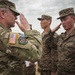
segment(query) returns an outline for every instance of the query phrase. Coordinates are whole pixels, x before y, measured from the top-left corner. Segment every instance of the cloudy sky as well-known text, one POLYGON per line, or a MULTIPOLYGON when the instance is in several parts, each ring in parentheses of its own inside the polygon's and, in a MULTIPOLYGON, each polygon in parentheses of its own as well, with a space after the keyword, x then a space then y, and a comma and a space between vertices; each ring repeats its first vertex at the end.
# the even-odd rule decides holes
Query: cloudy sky
MULTIPOLYGON (((43 14, 51 15, 53 19, 51 26, 51 30, 52 29, 61 22, 59 21, 61 20, 57 20, 57 17, 59 17, 58 12, 63 9, 65 8, 72 7, 75 9, 75 0, 9 0, 15 3, 17 7, 17 9, 19 12, 24 14, 30 24, 32 24, 34 30, 35 29, 41 32, 42 32, 42 30, 40 26, 40 22, 36 19, 39 17, 41 17, 42 13, 43 14)), ((21 32, 17 26, 16 25, 14 29, 13 30, 13 31, 20 32, 21 32)), ((63 30, 64 31, 62 27, 56 32, 60 34, 63 30)))

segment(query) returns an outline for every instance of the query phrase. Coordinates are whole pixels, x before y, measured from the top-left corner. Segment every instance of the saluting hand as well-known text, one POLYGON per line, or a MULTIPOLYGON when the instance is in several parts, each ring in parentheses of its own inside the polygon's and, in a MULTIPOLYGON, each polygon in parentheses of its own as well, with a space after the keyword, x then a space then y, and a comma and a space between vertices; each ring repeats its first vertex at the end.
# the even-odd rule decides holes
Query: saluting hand
POLYGON ((20 17, 20 24, 17 20, 16 23, 19 27, 21 30, 22 31, 24 32, 26 30, 30 30, 30 26, 27 20, 22 13, 21 15, 20 13, 19 19, 20 17))
POLYGON ((57 31, 59 29, 61 25, 61 22, 59 25, 55 27, 52 31, 53 32, 57 31))

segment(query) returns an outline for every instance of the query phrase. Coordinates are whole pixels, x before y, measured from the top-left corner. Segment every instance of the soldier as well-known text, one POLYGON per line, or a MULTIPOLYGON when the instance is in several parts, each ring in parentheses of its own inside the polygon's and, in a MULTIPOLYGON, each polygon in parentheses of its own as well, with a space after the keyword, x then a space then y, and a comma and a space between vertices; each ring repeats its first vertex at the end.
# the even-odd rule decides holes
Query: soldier
POLYGON ((40 55, 41 46, 40 48, 41 42, 40 33, 38 31, 34 30, 30 30, 30 28, 29 24, 23 14, 21 14, 17 11, 14 3, 7 0, 0 0, 0 37, 2 41, 5 48, 4 50, 3 48, 3 52, 1 46, 0 48, 0 75, 28 75, 24 73, 26 73, 25 65, 24 61, 27 60, 34 62, 35 61, 39 59, 40 55), (20 33, 13 32, 11 31, 11 27, 14 27, 15 21, 18 24, 19 28, 23 31, 24 35, 20 33), (20 15, 20 19, 21 23, 20 25, 19 22, 16 21, 18 15, 20 15))
MULTIPOLYGON (((42 39, 42 55, 40 60, 39 61, 39 68, 41 75, 51 75, 51 72, 54 71, 56 72, 56 64, 55 66, 55 70, 53 64, 57 62, 55 60, 54 62, 54 58, 56 60, 55 58, 57 57, 57 52, 55 48, 57 47, 51 49, 46 47, 45 44, 45 39, 46 41, 45 36, 50 30, 51 32, 51 30, 50 26, 52 21, 52 17, 48 15, 42 15, 40 19, 39 17, 38 19, 40 22, 42 30, 43 28, 42 39)), ((56 37, 56 33, 55 36, 53 37, 56 37)))
MULTIPOLYGON (((57 71, 58 75, 75 75, 75 26, 74 25, 75 21, 75 17, 74 14, 75 16, 74 9, 72 8, 68 8, 61 10, 59 13, 60 17, 56 19, 60 19, 61 20, 61 24, 65 30, 65 31, 63 34, 62 32, 60 36, 57 36, 59 37, 55 39, 58 41, 53 43, 56 45, 57 45, 58 57, 58 64, 57 69, 58 73, 57 71)), ((51 42, 53 41, 50 41, 54 39, 52 38, 53 36, 49 34, 54 34, 54 32, 58 30, 60 27, 60 25, 58 25, 53 31, 48 33, 46 36, 47 40, 46 38, 46 43, 45 43, 47 47, 51 47, 51 42)))

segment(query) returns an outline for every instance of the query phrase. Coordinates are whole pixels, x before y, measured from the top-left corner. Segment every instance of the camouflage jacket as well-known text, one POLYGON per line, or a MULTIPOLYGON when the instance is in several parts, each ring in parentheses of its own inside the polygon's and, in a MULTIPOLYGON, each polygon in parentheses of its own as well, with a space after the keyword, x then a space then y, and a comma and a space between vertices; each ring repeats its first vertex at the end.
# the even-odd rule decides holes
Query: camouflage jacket
MULTIPOLYGON (((40 61, 39 60, 39 65, 42 70, 52 70, 52 69, 56 70, 56 67, 54 69, 54 67, 56 64, 54 66, 52 65, 56 62, 57 62, 57 59, 55 59, 55 61, 51 59, 58 58, 57 57, 57 54, 56 47, 48 48, 45 43, 45 42, 47 38, 46 39, 47 32, 46 34, 44 33, 43 32, 42 43, 42 55, 40 61)), ((57 35, 58 34, 54 34, 53 38, 55 38, 57 35)), ((53 39, 53 41, 54 41, 54 40, 53 39)))
MULTIPOLYGON (((61 34, 62 35, 60 35, 54 40, 56 40, 58 41, 53 43, 56 44, 52 46, 56 47, 54 46, 57 45, 58 57, 58 70, 60 71, 61 69, 62 73, 64 71, 69 71, 67 72, 74 71, 75 71, 75 28, 70 35, 66 35, 66 32, 61 34)), ((45 36, 49 38, 46 39, 46 45, 49 49, 50 46, 51 48, 51 44, 48 40, 52 39, 51 35, 50 35, 45 36), (47 46, 48 42, 50 44, 47 46), (51 38, 50 39, 50 37, 51 37, 51 38)), ((52 31, 51 34, 53 34, 52 31)))
MULTIPOLYGON (((8 75, 9 70, 7 69, 13 68, 14 70, 15 65, 20 64, 22 61, 22 63, 26 60, 34 61, 39 60, 41 52, 41 40, 40 33, 38 31, 34 30, 25 31, 24 33, 25 37, 24 35, 23 37, 21 33, 17 33, 13 32, 9 29, 4 28, 0 23, 0 36, 2 37, 0 37, 3 43, 4 47, 8 48, 7 49, 2 51, 1 49, 0 52, 0 74, 5 75, 8 75), (5 67, 8 66, 9 66, 9 68, 5 67), (4 63, 6 64, 2 64, 2 62, 4 63), (3 73, 4 71, 4 74, 3 73), (7 71, 7 74, 6 73, 7 71)), ((16 74, 11 73, 14 75, 16 74)), ((20 75, 19 72, 18 74, 20 75)))

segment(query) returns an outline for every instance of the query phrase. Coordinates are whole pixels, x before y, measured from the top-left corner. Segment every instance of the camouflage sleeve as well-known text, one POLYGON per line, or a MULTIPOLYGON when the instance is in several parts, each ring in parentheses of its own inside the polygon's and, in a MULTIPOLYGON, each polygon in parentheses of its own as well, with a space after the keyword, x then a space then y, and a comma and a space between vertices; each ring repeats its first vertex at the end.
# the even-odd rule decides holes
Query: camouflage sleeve
MULTIPOLYGON (((33 53, 33 57, 35 57, 38 54, 38 59, 40 59, 41 53, 42 53, 42 47, 41 47, 42 39, 41 39, 41 36, 40 33, 37 30, 29 30, 29 31, 25 31, 25 36, 30 43, 32 43, 30 44, 31 47, 32 47, 32 50, 34 50, 35 49, 37 53, 35 54, 33 53), (31 44, 32 44, 32 45, 31 44), (35 48, 34 48, 35 47, 35 48)), ((29 44, 28 44, 29 45, 29 44)))
POLYGON ((54 39, 54 34, 56 33, 51 32, 51 30, 48 32, 49 33, 44 36, 46 47, 50 49, 53 45, 52 41, 54 40, 53 37, 54 39))
POLYGON ((48 49, 51 50, 51 58, 52 68, 52 72, 56 72, 57 70, 57 68, 58 56, 57 48, 58 36, 56 33, 52 33, 50 30, 49 33, 45 35, 44 39, 45 37, 45 44, 48 49))
POLYGON ((0 51, 4 52, 5 54, 6 52, 5 53, 6 48, 5 45, 4 45, 2 40, 1 39, 1 35, 0 37, 0 51))
POLYGON ((30 60, 35 61, 39 59, 40 58, 41 50, 41 41, 42 41, 40 37, 40 35, 37 31, 33 30, 29 30, 31 31, 25 31, 24 35, 25 33, 25 37, 22 37, 21 34, 17 33, 10 32, 8 31, 4 31, 4 34, 3 32, 2 37, 4 45, 6 45, 9 49, 10 50, 6 50, 6 53, 13 55, 18 58, 25 60, 30 60))

